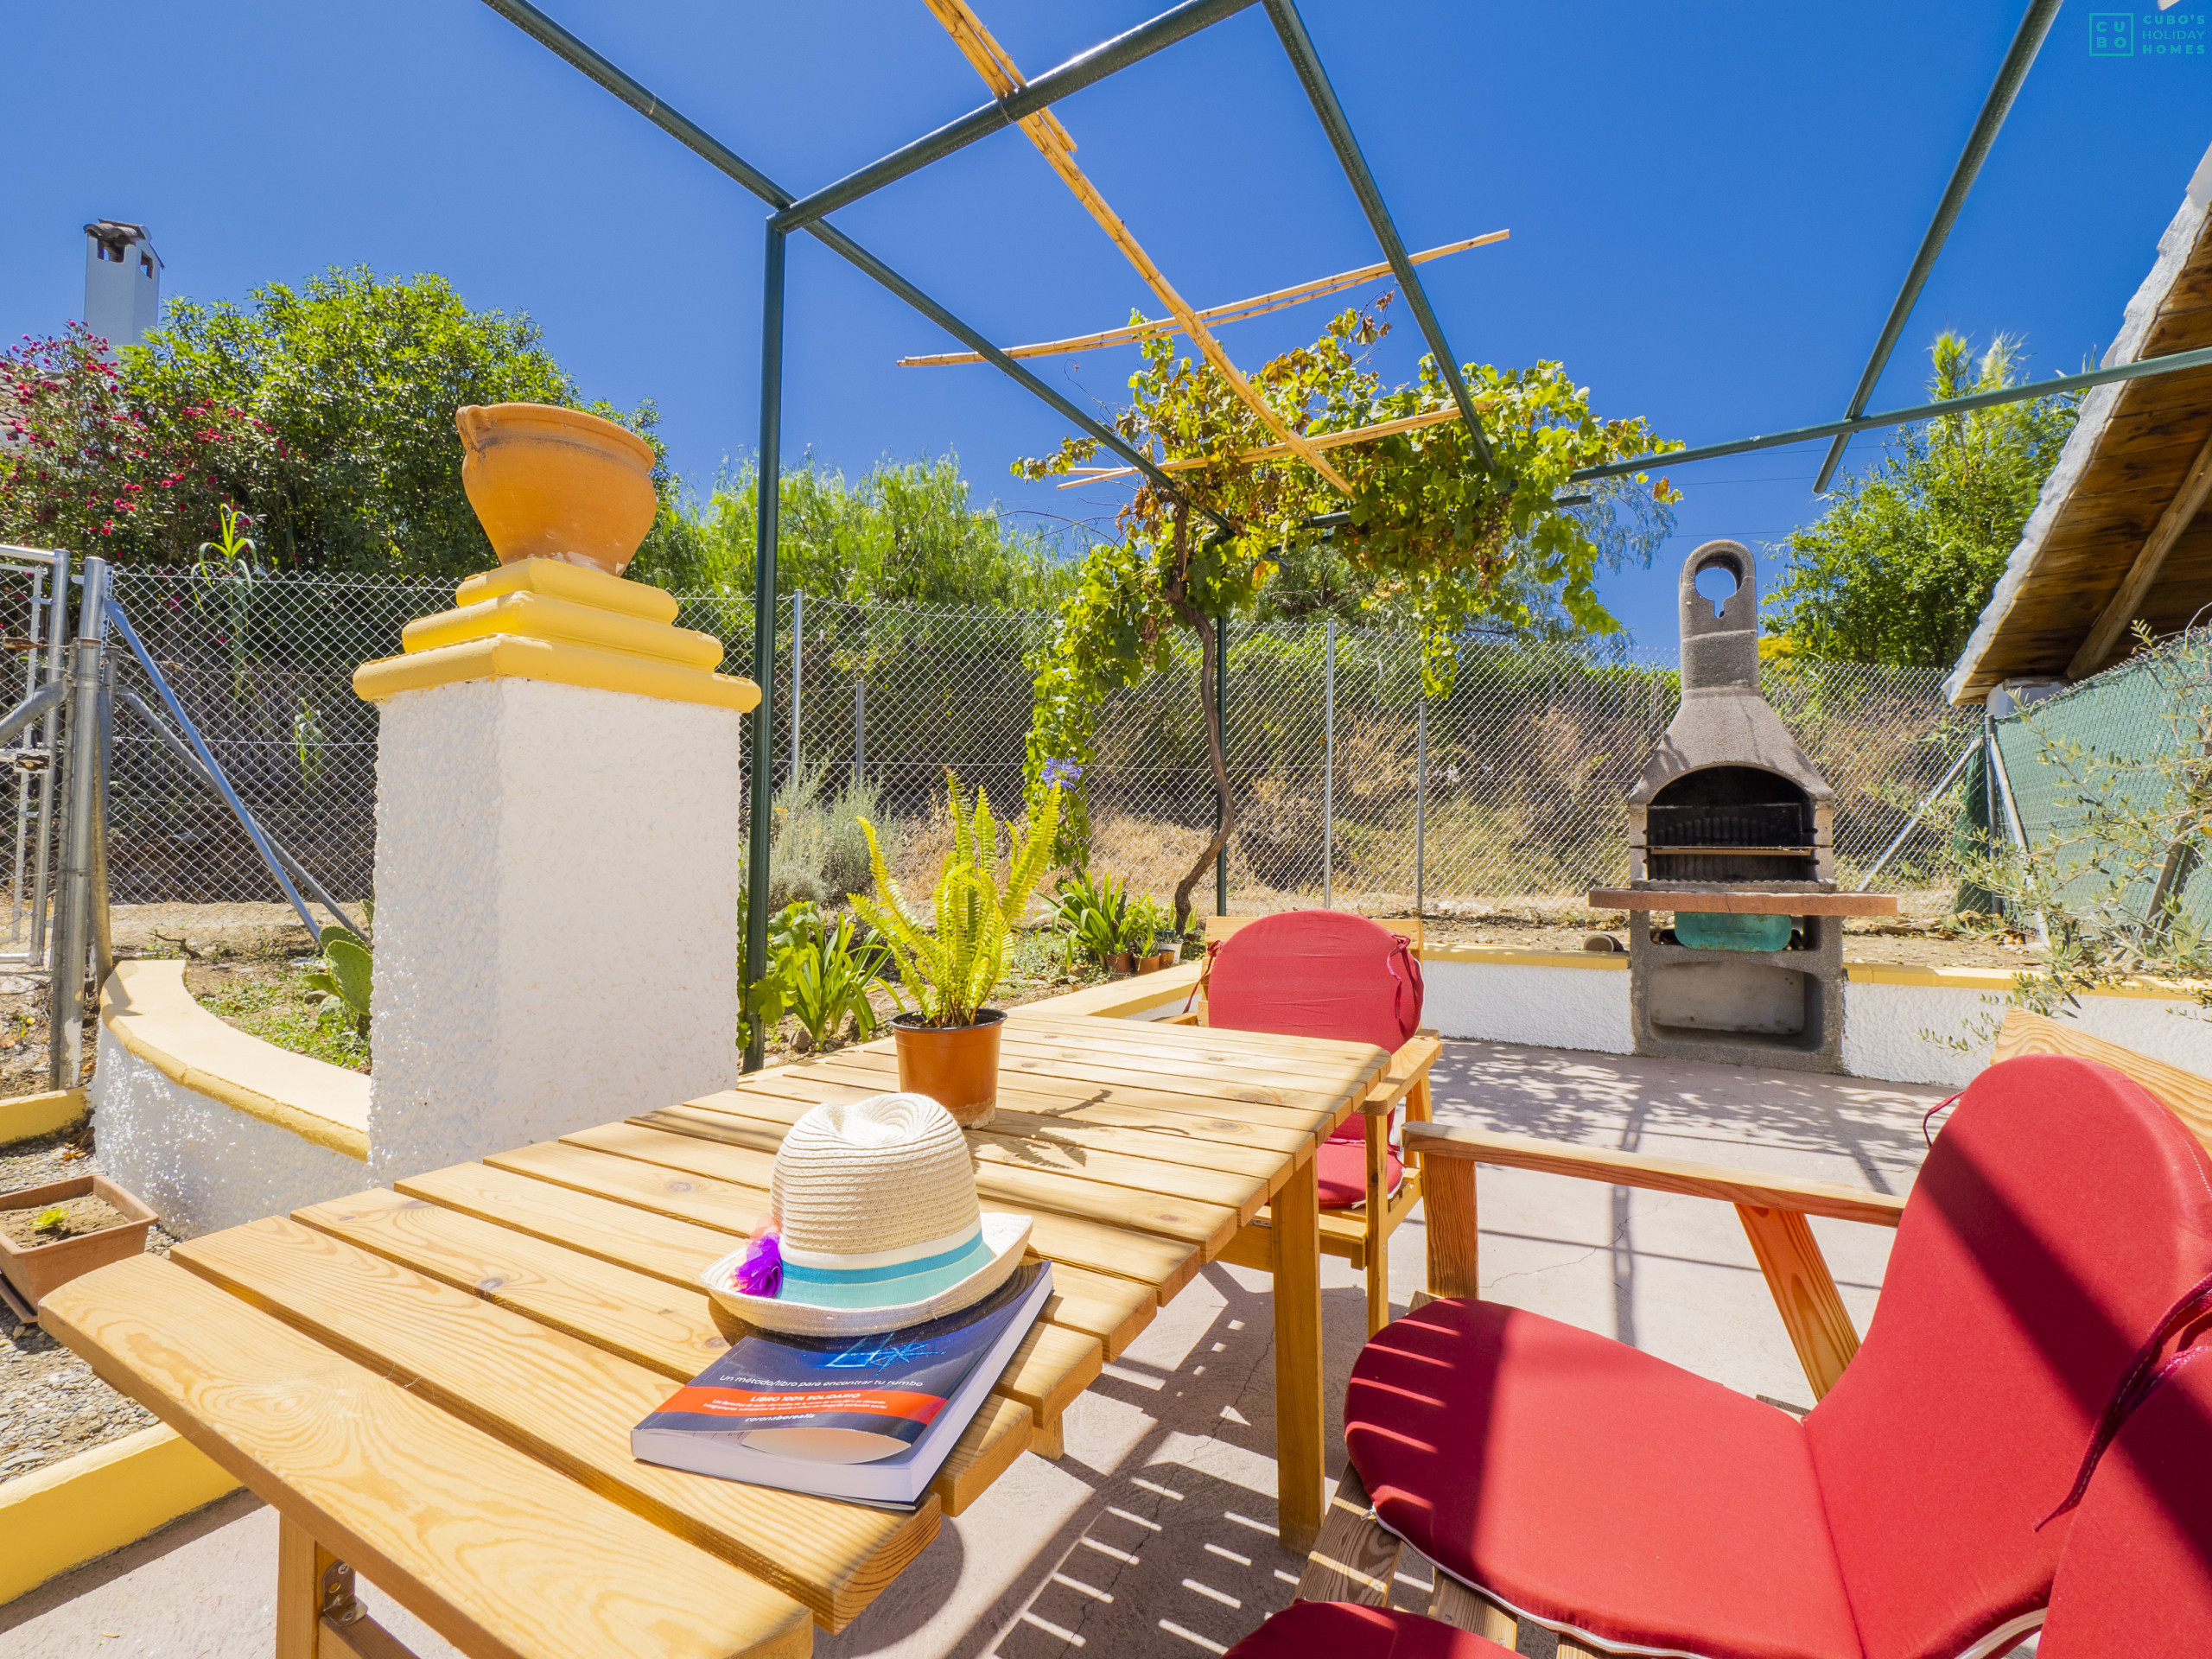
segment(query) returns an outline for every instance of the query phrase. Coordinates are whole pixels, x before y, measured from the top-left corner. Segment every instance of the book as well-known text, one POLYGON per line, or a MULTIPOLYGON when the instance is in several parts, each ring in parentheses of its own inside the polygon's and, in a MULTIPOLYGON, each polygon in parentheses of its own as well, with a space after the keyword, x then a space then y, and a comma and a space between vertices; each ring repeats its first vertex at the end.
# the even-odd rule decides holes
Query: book
POLYGON ((888 1332, 842 1338, 820 1338, 755 1332, 742 1338, 632 1431, 632 1450, 639 1459, 717 1477, 891 1508, 915 1508, 1052 1292, 1050 1262, 1021 1265, 992 1295, 956 1314, 888 1332))

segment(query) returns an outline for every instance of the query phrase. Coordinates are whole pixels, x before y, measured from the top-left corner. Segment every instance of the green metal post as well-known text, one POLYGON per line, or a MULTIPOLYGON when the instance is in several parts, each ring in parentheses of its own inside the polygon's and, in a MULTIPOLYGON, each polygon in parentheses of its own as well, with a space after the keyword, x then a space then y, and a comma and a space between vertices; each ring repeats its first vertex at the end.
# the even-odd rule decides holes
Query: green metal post
MULTIPOLYGON (((772 753, 781 387, 786 236, 772 224, 767 229, 763 296, 753 677, 760 688, 760 701, 753 712, 750 738, 747 920, 741 994, 766 971, 769 878, 772 820, 772 753)), ((744 1071, 758 1071, 765 1062, 765 1032, 747 1020, 744 1071)))
MULTIPOLYGON (((1229 658, 1229 625, 1226 612, 1216 620, 1216 721, 1226 768, 1230 750, 1228 681, 1229 658)), ((1229 857, 1226 839, 1216 855, 1217 916, 1229 915, 1229 857)), ((1217 797, 1217 833, 1227 821, 1229 803, 1225 796, 1217 797)))

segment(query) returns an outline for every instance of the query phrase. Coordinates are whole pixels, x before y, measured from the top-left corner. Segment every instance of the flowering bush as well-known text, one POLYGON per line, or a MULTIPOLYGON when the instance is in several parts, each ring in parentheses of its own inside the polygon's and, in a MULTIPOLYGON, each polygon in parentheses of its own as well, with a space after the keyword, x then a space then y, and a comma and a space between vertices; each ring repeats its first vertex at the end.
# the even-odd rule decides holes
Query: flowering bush
POLYGON ((289 456, 266 424, 235 409, 202 401, 175 404, 142 394, 105 354, 105 342, 73 322, 62 335, 43 340, 29 338, 0 356, 0 537, 33 545, 59 545, 129 563, 186 563, 185 551, 204 537, 227 504, 282 489, 289 456))

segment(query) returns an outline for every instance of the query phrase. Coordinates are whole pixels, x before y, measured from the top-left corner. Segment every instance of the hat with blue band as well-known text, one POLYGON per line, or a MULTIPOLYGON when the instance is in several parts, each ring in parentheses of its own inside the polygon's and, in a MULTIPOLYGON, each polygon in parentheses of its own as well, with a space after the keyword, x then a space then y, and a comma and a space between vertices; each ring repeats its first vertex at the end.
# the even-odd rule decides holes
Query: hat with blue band
POLYGON ((918 1094, 887 1094, 848 1103, 825 1103, 809 1110, 788 1130, 778 1152, 772 1184, 775 1236, 727 1255, 706 1270, 702 1280, 718 1302, 746 1322, 768 1330, 824 1336, 880 1332, 955 1313, 980 1300, 1002 1284, 1022 1258, 1031 1230, 1031 1217, 981 1211, 976 1199, 973 1158, 957 1124, 938 1103, 918 1094), (763 1254, 779 1258, 780 1273, 758 1271, 763 1254))

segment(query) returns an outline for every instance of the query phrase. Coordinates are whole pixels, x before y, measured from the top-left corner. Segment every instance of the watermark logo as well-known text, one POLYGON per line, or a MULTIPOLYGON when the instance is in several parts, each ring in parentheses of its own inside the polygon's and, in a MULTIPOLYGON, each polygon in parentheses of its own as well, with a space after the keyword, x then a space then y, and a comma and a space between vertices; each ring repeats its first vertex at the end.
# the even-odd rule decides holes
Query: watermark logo
POLYGON ((2202 58, 2207 54, 2208 41, 2212 41, 2212 14, 2203 10, 2203 0, 2192 0, 2192 10, 2174 11, 2185 0, 2158 0, 2158 10, 2134 12, 2094 12, 2089 14, 2089 55, 2100 58, 2202 58))

